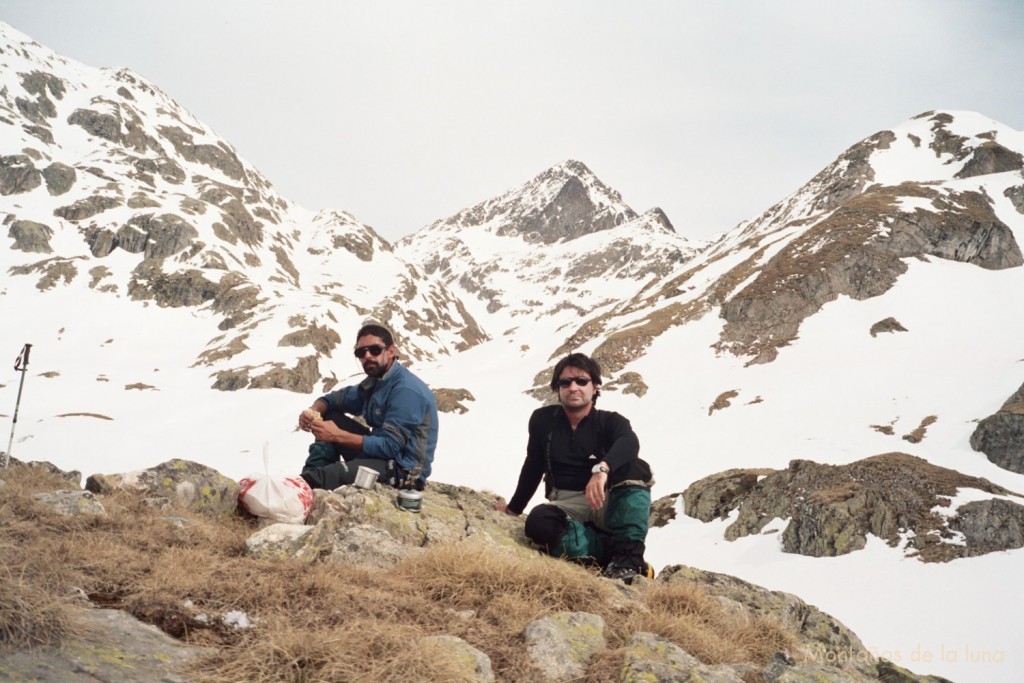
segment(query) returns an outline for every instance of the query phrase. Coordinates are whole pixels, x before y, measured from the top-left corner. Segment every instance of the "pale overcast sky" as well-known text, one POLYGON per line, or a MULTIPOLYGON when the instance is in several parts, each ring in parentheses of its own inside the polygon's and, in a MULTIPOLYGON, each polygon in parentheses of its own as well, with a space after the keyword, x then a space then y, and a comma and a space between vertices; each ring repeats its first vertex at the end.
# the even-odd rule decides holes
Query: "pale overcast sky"
POLYGON ((491 0, 380 2, 339 0, 271 1, 257 0, 0 0, 0 18, 59 53, 92 66, 128 67, 144 76, 217 131, 288 198, 310 209, 342 208, 393 240, 519 184, 552 165, 572 157, 585 163, 639 213, 660 205, 682 235, 705 240, 759 213, 794 190, 856 141, 930 109, 972 109, 1017 129, 1024 129, 1024 1, 887 0, 762 2, 491 0))

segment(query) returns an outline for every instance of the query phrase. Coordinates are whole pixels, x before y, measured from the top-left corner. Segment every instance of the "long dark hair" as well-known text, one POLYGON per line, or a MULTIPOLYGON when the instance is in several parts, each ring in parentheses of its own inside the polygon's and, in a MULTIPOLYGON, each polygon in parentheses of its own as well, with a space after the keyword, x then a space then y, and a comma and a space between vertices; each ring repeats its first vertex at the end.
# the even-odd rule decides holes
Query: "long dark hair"
POLYGON ((553 371, 550 386, 553 391, 557 392, 558 388, 558 381, 563 371, 568 367, 572 367, 580 370, 588 374, 595 386, 595 391, 592 400, 595 404, 600 392, 599 388, 602 383, 601 376, 601 370, 597 361, 582 353, 571 353, 559 361, 556 365, 553 371))

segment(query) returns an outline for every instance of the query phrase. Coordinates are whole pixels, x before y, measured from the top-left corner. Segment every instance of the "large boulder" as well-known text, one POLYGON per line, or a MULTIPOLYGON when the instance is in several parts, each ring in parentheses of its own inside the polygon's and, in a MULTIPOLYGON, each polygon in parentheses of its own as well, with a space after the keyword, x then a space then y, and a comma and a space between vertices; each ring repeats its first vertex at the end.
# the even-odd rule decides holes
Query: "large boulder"
POLYGON ((40 493, 33 496, 35 501, 65 516, 93 515, 98 516, 106 516, 106 510, 91 491, 61 491, 40 493))
POLYGON ((7 235, 14 240, 12 249, 28 252, 41 253, 53 253, 49 240, 53 235, 53 231, 48 225, 28 220, 16 220, 11 223, 7 235))
POLYGON ((585 674, 590 661, 598 651, 606 647, 605 622, 600 616, 583 612, 562 612, 532 622, 526 626, 523 636, 529 658, 536 668, 544 673, 545 681, 579 681, 585 674))
POLYGON ((970 444, 973 449, 984 453, 989 460, 998 466, 1013 472, 1024 474, 1024 384, 1003 404, 997 412, 981 420, 970 438, 970 444))
POLYGON ((4 196, 29 192, 42 184, 42 173, 34 165, 30 157, 23 154, 0 157, 0 194, 4 196))
POLYGON ((74 613, 75 634, 65 638, 57 645, 19 649, 0 656, 0 681, 33 681, 39 683, 118 683, 125 680, 140 683, 185 683, 189 680, 181 673, 192 660, 210 652, 201 648, 188 645, 165 634, 155 627, 141 622, 126 612, 110 609, 82 609, 74 613))
POLYGON ((368 490, 345 485, 334 491, 314 490, 314 506, 304 525, 273 524, 260 530, 246 541, 247 552, 251 555, 266 558, 290 557, 310 562, 350 564, 379 568, 392 565, 419 552, 425 546, 465 541, 477 541, 518 553, 536 554, 524 535, 522 518, 496 513, 492 507, 496 497, 465 487, 431 482, 424 493, 421 513, 412 513, 399 508, 396 503, 397 489, 378 483, 368 490))
POLYGON ((93 474, 86 480, 86 489, 91 492, 108 495, 120 490, 136 492, 148 498, 167 498, 199 512, 216 515, 235 512, 238 504, 239 485, 233 480, 206 466, 186 460, 174 459, 149 469, 117 474, 93 474))

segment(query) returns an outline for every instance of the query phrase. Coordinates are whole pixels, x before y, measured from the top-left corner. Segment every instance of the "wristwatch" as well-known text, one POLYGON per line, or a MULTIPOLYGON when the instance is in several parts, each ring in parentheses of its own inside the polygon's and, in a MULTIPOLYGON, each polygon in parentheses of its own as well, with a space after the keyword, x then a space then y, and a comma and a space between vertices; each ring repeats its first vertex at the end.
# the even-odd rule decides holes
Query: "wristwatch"
POLYGON ((607 474, 610 470, 607 464, 603 462, 601 462, 595 465, 594 465, 592 469, 592 473, 596 474, 597 473, 603 473, 607 474))

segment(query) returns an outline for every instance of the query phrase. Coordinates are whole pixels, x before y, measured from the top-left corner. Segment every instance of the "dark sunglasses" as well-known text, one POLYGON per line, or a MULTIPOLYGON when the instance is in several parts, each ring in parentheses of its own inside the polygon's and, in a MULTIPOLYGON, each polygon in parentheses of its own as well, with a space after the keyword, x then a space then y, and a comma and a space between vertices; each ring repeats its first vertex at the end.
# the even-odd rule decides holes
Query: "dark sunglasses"
POLYGON ((362 359, 368 353, 375 357, 379 356, 386 347, 376 344, 372 345, 356 347, 354 353, 355 357, 362 359))
POLYGON ((566 378, 557 380, 557 386, 562 389, 570 387, 575 382, 579 387, 587 386, 592 381, 590 378, 580 377, 575 377, 571 378, 566 378))

